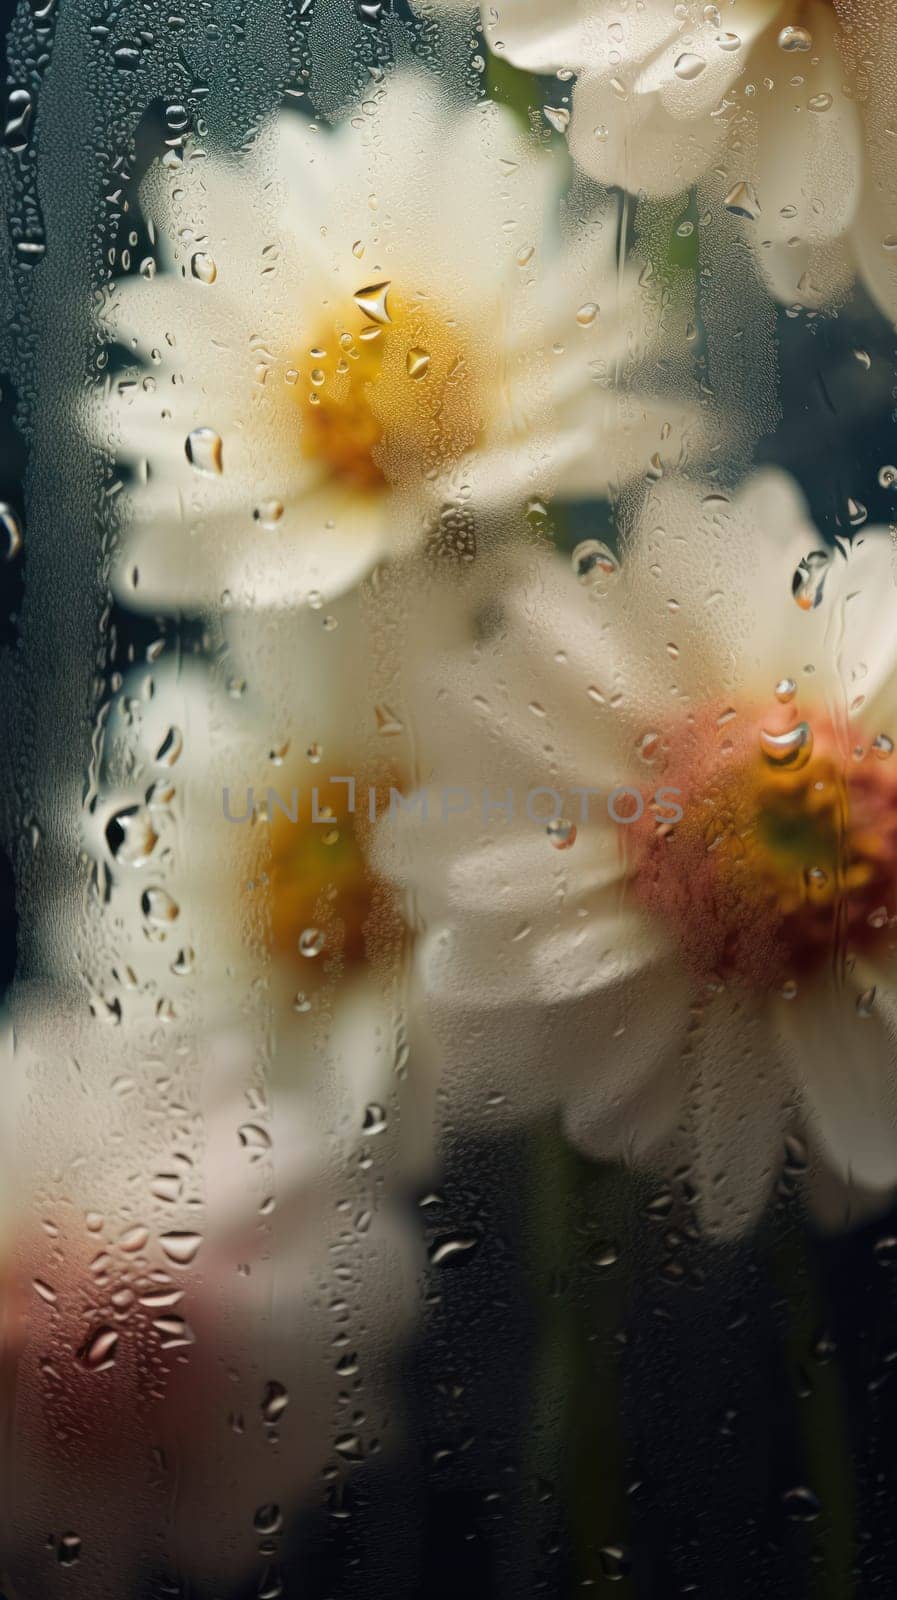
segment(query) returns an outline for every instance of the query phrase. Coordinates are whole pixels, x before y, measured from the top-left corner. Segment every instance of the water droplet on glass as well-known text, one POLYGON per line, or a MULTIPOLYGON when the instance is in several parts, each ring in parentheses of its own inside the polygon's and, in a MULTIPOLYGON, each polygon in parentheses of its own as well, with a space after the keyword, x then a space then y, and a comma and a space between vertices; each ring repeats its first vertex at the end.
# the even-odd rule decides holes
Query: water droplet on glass
POLYGON ((696 54, 689 52, 684 52, 677 57, 673 69, 676 76, 685 81, 692 81, 701 75, 706 67, 706 61, 696 54))
POLYGON ((191 261, 191 272, 193 277, 204 284, 211 284, 215 282, 217 275, 217 265, 212 256, 206 252, 201 251, 194 254, 191 261))
POLYGON ((826 551, 814 550, 801 560, 792 578, 792 595, 799 607, 803 610, 808 611, 818 606, 822 601, 825 581, 830 567, 830 559, 826 551))
POLYGON ((0 533, 2 533, 3 544, 2 555, 7 560, 12 560, 22 548, 23 538, 21 522, 13 507, 6 502, 0 500, 0 533))
POLYGON ((183 737, 181 731, 173 724, 168 730, 157 750, 154 759, 156 763, 171 767, 178 761, 183 749, 183 737))
POLYGON ((265 1387, 261 1407, 262 1414, 264 1421, 270 1424, 277 1423, 283 1415, 289 1404, 289 1394, 284 1385, 275 1380, 270 1380, 265 1387))
POLYGON ((19 152, 25 149, 28 143, 31 122, 33 111, 33 101, 31 93, 25 88, 19 87, 10 91, 7 103, 7 118, 4 130, 4 141, 8 149, 14 152, 19 152))
POLYGON ((410 378, 417 380, 422 379, 426 374, 429 368, 431 358, 429 352, 421 348, 416 347, 409 350, 406 357, 406 370, 410 378))
POLYGON ((165 1203, 174 1204, 179 1200, 182 1190, 182 1180, 178 1174, 172 1173, 157 1173, 150 1184, 150 1193, 157 1199, 165 1203))
POLYGON ((143 1225, 137 1224, 130 1227, 123 1232, 118 1241, 119 1248, 129 1254, 136 1254, 143 1250, 149 1240, 149 1230, 143 1225))
POLYGON ((282 502, 274 497, 261 502, 253 511, 253 518, 264 528, 269 531, 274 528, 281 519, 284 512, 284 507, 282 502))
POLYGON ((138 43, 124 43, 113 50, 113 60, 118 68, 126 70, 136 70, 141 61, 141 49, 138 43))
POLYGON ((385 325, 391 322, 388 306, 388 297, 391 285, 388 280, 359 289, 353 297, 360 310, 376 324, 385 325))
POLYGON ((163 1252, 170 1261, 179 1266, 188 1266, 193 1262, 203 1241, 201 1235, 190 1232, 174 1231, 161 1235, 160 1242, 163 1252))
POLYGON ((334 1442, 334 1450, 345 1459, 357 1461, 363 1459, 363 1448, 361 1438, 355 1433, 349 1433, 339 1436, 334 1442))
POLYGON ((434 1242, 429 1248, 428 1255, 431 1264, 441 1266, 454 1262, 476 1249, 481 1242, 479 1237, 475 1235, 454 1234, 442 1238, 434 1242))
POLYGON ((795 681, 789 678, 783 678, 776 683, 775 690, 775 696, 778 701, 783 704, 788 703, 793 700, 796 694, 797 688, 795 681))
POLYGON ((800 722, 793 728, 781 733, 772 733, 761 729, 759 737, 761 747, 770 764, 778 768, 799 769, 809 761, 813 748, 813 738, 812 731, 808 723, 800 722))
POLYGON ((724 204, 727 210, 734 215, 740 216, 750 220, 756 220, 760 214, 760 206, 756 192, 751 184, 746 181, 740 181, 734 185, 725 197, 724 204))
POLYGON ((578 581, 584 585, 599 584, 615 578, 619 573, 620 567, 616 557, 606 544, 596 539, 588 539, 577 544, 572 553, 572 564, 574 573, 578 581))
POLYGON ((160 1336, 162 1349, 173 1349, 194 1344, 195 1336, 189 1325, 183 1317, 173 1314, 170 1314, 153 1319, 153 1327, 160 1336))
POLYGON ((782 1504, 789 1517, 793 1520, 806 1522, 815 1520, 820 1514, 821 1506, 818 1497, 808 1487, 798 1486, 786 1491, 782 1496, 782 1504))
POLYGON ((599 1550, 598 1554, 603 1577, 609 1581, 622 1581, 631 1571, 631 1558, 623 1547, 618 1545, 606 1545, 599 1550))
POLYGON ((859 995, 856 1002, 856 1009, 857 1015, 861 1018, 869 1018, 873 1013, 874 1005, 876 994, 876 986, 871 986, 859 995))
POLYGON ((271 1137, 267 1130, 259 1124, 253 1123, 248 1123, 241 1126, 238 1130, 238 1137, 241 1145, 250 1151, 253 1159, 258 1159, 263 1153, 271 1148, 271 1137))
POLYGON ((137 806, 121 808, 110 818, 105 830, 105 836, 111 855, 117 861, 134 867, 146 863, 159 839, 147 809, 137 806))
POLYGON ((553 107, 545 105, 543 109, 545 117, 551 127, 561 134, 566 133, 570 120, 570 111, 564 107, 553 107))
POLYGON ((37 266, 43 259, 46 254, 46 240, 42 235, 35 232, 16 241, 16 248, 17 258, 25 265, 31 267, 37 266))
POLYGON ((636 748, 641 759, 647 763, 654 761, 660 750, 661 742, 659 733, 649 730, 638 739, 636 748))
POLYGON ((596 320, 599 313, 599 308, 597 304, 593 302, 587 302, 579 307, 576 313, 576 320, 579 325, 585 328, 592 326, 596 320))
POLYGON ((878 474, 878 481, 881 488, 890 489, 897 483, 897 467, 889 464, 881 467, 878 474))
POLYGON ((837 1353, 838 1347, 836 1342, 829 1333, 823 1332, 815 1341, 812 1348, 814 1359, 821 1364, 827 1364, 837 1353))
POLYGON ((92 1372, 104 1371, 112 1367, 116 1358, 119 1334, 113 1329, 105 1325, 94 1330, 82 1346, 78 1353, 78 1360, 92 1372))
POLYGON ((778 45, 785 52, 796 52, 807 51, 812 48, 812 35, 805 27, 789 25, 782 28, 778 36, 778 45))
POLYGON ((380 736, 387 737, 399 736, 404 730, 403 724, 394 711, 387 704, 379 704, 374 708, 377 731, 380 736))
POLYGON ((148 923, 155 928, 165 929, 178 918, 180 911, 178 904, 167 891, 159 887, 151 887, 144 891, 141 897, 141 910, 148 923))
POLYGON ((191 431, 186 440, 185 449, 188 461, 199 471, 207 475, 220 475, 223 470, 223 446, 221 436, 210 427, 200 427, 191 431))
POLYGON ((546 834, 553 847, 559 850, 569 849, 575 842, 577 835, 576 825, 572 821, 562 818, 557 818, 548 822, 546 826, 546 834))
POLYGON ((889 758, 894 752, 894 741, 887 735, 883 733, 878 733, 871 742, 871 750, 876 759, 885 760, 889 758))
POLYGON ((865 505, 851 497, 847 498, 847 508, 849 521, 851 526, 856 527, 862 526, 868 518, 868 511, 865 505))
POLYGON ((877 1263, 884 1268, 891 1269, 897 1265, 897 1237, 890 1235, 883 1235, 875 1243, 873 1249, 877 1263))
POLYGON ((608 1270, 619 1262, 619 1249, 614 1243, 606 1243, 598 1246, 591 1255, 591 1259, 594 1265, 603 1271, 608 1270))
POLYGON ((281 1531, 283 1526, 283 1519, 280 1507, 275 1503, 269 1503, 259 1507, 254 1514, 253 1525, 256 1532, 262 1535, 270 1536, 281 1531))
POLYGON ((317 957, 324 948, 325 938, 321 929, 310 927, 303 930, 299 937, 298 946, 299 951, 302 956, 309 959, 317 957))
POLYGON ((69 1532, 60 1537, 57 1549, 57 1558, 60 1565, 69 1566, 76 1564, 79 1560, 82 1546, 81 1538, 76 1534, 69 1532))
POLYGON ((371 1136, 381 1133, 387 1127, 387 1116, 383 1106, 375 1102, 370 1102, 365 1109, 362 1124, 362 1133, 371 1136))
POLYGON ((831 94, 827 93, 820 93, 811 97, 808 102, 809 109, 817 113, 822 113, 830 109, 833 103, 833 98, 831 94))

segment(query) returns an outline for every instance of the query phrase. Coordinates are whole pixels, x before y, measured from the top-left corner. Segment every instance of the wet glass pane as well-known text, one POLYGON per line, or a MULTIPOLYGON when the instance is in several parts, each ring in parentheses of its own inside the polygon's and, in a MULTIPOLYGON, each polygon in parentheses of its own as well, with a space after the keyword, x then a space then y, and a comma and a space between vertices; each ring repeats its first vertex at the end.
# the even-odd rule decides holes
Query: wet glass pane
POLYGON ((0 1600, 435 1600, 619 1593, 643 1600, 856 1600, 893 1593, 897 1323, 897 436, 897 61, 893 13, 881 0, 707 5, 656 0, 168 0, 21 0, 4 14, 0 404, 0 965, 3 1498, 0 1600))

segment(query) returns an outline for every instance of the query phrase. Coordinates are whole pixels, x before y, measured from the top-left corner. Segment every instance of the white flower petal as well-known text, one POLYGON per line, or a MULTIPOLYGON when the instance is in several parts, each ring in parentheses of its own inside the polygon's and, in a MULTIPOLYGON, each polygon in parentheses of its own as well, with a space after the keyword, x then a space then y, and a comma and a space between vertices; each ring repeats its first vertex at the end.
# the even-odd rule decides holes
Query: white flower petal
POLYGON ((279 522, 267 529, 253 522, 251 510, 224 507, 214 515, 204 515, 192 526, 173 503, 168 517, 159 508, 154 521, 126 548, 113 577, 114 590, 126 604, 145 610, 202 610, 222 605, 225 596, 239 606, 290 607, 317 595, 325 602, 359 582, 386 550, 389 542, 380 501, 348 493, 339 494, 328 488, 297 497, 279 522))
POLYGON ((844 236, 824 243, 808 244, 795 237, 784 243, 763 240, 758 256, 758 263, 769 290, 782 304, 813 309, 843 301, 847 296, 855 276, 856 266, 851 238, 844 236))
POLYGON ((718 156, 725 142, 725 126, 709 117, 683 122, 659 93, 642 94, 616 76, 584 70, 575 85, 569 143, 574 160, 596 181, 659 197, 670 196, 687 190, 718 156))
POLYGON ((880 162, 867 161, 864 190, 851 240, 863 279, 881 310, 892 324, 897 320, 897 195, 895 191, 893 165, 883 170, 880 162))
MULTIPOLYGON (((113 338, 132 349, 149 367, 150 376, 157 365, 168 380, 173 370, 179 371, 188 380, 199 384, 215 367, 232 360, 252 329, 245 305, 234 291, 218 284, 204 285, 170 273, 158 275, 151 281, 130 277, 117 282, 104 315, 104 324, 113 338), (153 352, 157 352, 158 360, 152 361, 153 352)), ((161 374, 156 381, 159 388, 163 385, 161 374)))
POLYGON ((897 1185, 897 1075, 895 1071, 895 1001, 893 991, 881 984, 868 1017, 857 1006, 859 989, 850 984, 837 991, 821 981, 793 1002, 780 1001, 776 1008, 777 1031, 788 1053, 788 1065, 804 1098, 809 1125, 822 1142, 836 1171, 844 1178, 855 1178, 861 1186, 878 1191, 897 1185))
POLYGON ((568 1086, 563 1109, 563 1126, 572 1145, 592 1160, 622 1159, 642 1163, 670 1134, 682 1115, 685 1080, 682 1064, 690 1013, 688 986, 673 965, 661 965, 610 992, 595 995, 600 1008, 600 1048, 583 1049, 581 1067, 568 1086))
POLYGON ((583 1080, 590 1115, 614 1115, 621 1101, 638 1090, 638 1077, 650 1075, 664 1039, 633 1030, 631 1051, 622 1037, 609 1052, 603 1020, 610 1011, 624 1018, 634 1012, 651 964, 662 958, 646 939, 641 919, 621 914, 615 907, 602 912, 599 906, 580 929, 571 924, 547 938, 536 928, 524 937, 509 917, 500 935, 494 924, 486 938, 472 933, 466 924, 433 926, 419 943, 418 970, 427 1016, 444 1063, 440 1096, 451 1115, 479 1119, 488 1103, 494 1104, 499 1120, 523 1121, 563 1102, 573 1085, 583 1080))
POLYGON ((662 482, 653 490, 644 514, 642 534, 623 568, 632 594, 642 596, 645 648, 663 671, 661 629, 665 602, 672 596, 679 606, 672 631, 684 642, 676 663, 666 667, 666 678, 684 694, 713 699, 723 695, 769 698, 777 680, 789 676, 815 700, 823 700, 837 719, 873 700, 881 687, 893 680, 897 657, 893 636, 894 578, 889 544, 882 529, 863 529, 846 556, 833 550, 819 605, 805 611, 796 604, 791 585, 799 563, 812 551, 826 550, 795 485, 784 473, 768 469, 754 474, 732 500, 679 479, 662 482))
POLYGON ((758 83, 773 85, 755 111, 756 169, 742 157, 737 176, 753 182, 760 208, 758 218, 745 223, 745 231, 758 248, 760 264, 790 303, 819 304, 832 299, 837 287, 846 280, 848 258, 839 240, 852 227, 859 201, 863 169, 863 127, 854 100, 846 94, 836 18, 831 7, 812 0, 801 23, 813 37, 811 64, 793 83, 773 29, 751 57, 758 83))
POLYGON ((775 4, 744 0, 726 8, 722 31, 697 5, 673 11, 658 0, 647 0, 647 4, 627 12, 607 11, 583 36, 569 140, 572 154, 584 170, 599 181, 655 196, 673 195, 687 189, 716 161, 727 139, 728 125, 723 109, 729 88, 745 69, 752 46, 775 13, 775 4))

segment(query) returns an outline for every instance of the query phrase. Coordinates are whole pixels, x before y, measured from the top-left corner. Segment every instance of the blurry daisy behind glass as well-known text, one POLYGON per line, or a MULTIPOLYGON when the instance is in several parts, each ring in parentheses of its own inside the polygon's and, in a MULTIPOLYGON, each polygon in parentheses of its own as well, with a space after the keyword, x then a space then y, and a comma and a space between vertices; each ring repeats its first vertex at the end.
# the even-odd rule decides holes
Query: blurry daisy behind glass
POLYGON ((643 472, 652 458, 674 462, 687 451, 683 403, 639 397, 637 377, 644 367, 647 391, 657 386, 661 313, 655 290, 618 264, 615 208, 560 230, 558 203, 567 168, 560 157, 495 103, 452 104, 431 77, 396 73, 333 130, 284 111, 263 130, 257 154, 238 162, 189 143, 180 162, 157 162, 145 182, 142 199, 155 227, 155 253, 139 276, 111 284, 102 327, 142 365, 111 381, 97 418, 98 434, 135 472, 114 586, 130 606, 193 609, 224 604, 286 605, 349 588, 379 560, 431 541, 469 558, 474 532, 550 493, 581 499, 643 472))
POLYGON ((639 535, 620 563, 591 541, 574 554, 574 568, 552 556, 519 561, 477 642, 444 622, 442 648, 407 687, 418 725, 420 786, 452 790, 448 815, 411 804, 381 830, 381 865, 410 888, 421 925, 417 982, 446 1059, 446 1105, 494 1118, 536 1115, 559 1101, 571 1140, 595 1156, 683 1160, 708 1225, 732 1233, 758 1214, 795 1140, 809 1140, 819 1203, 839 1222, 897 1183, 897 691, 890 545, 879 531, 827 556, 789 479, 771 471, 754 478, 735 501, 680 480, 654 488, 639 535))

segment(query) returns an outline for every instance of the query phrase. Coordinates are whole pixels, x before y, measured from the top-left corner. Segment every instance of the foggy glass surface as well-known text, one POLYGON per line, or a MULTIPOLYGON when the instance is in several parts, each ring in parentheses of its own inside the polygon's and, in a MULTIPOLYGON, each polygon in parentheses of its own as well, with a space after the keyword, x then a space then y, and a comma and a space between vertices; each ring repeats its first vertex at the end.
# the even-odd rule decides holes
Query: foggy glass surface
POLYGON ((201 0, 193 5, 21 0, 5 17, 0 444, 0 672, 2 676, 2 1594, 8 1600, 578 1596, 617 1582, 621 1596, 853 1600, 891 1592, 897 1207, 897 839, 894 348, 897 307, 897 33, 885 4, 528 0, 479 7, 446 0, 201 0))

